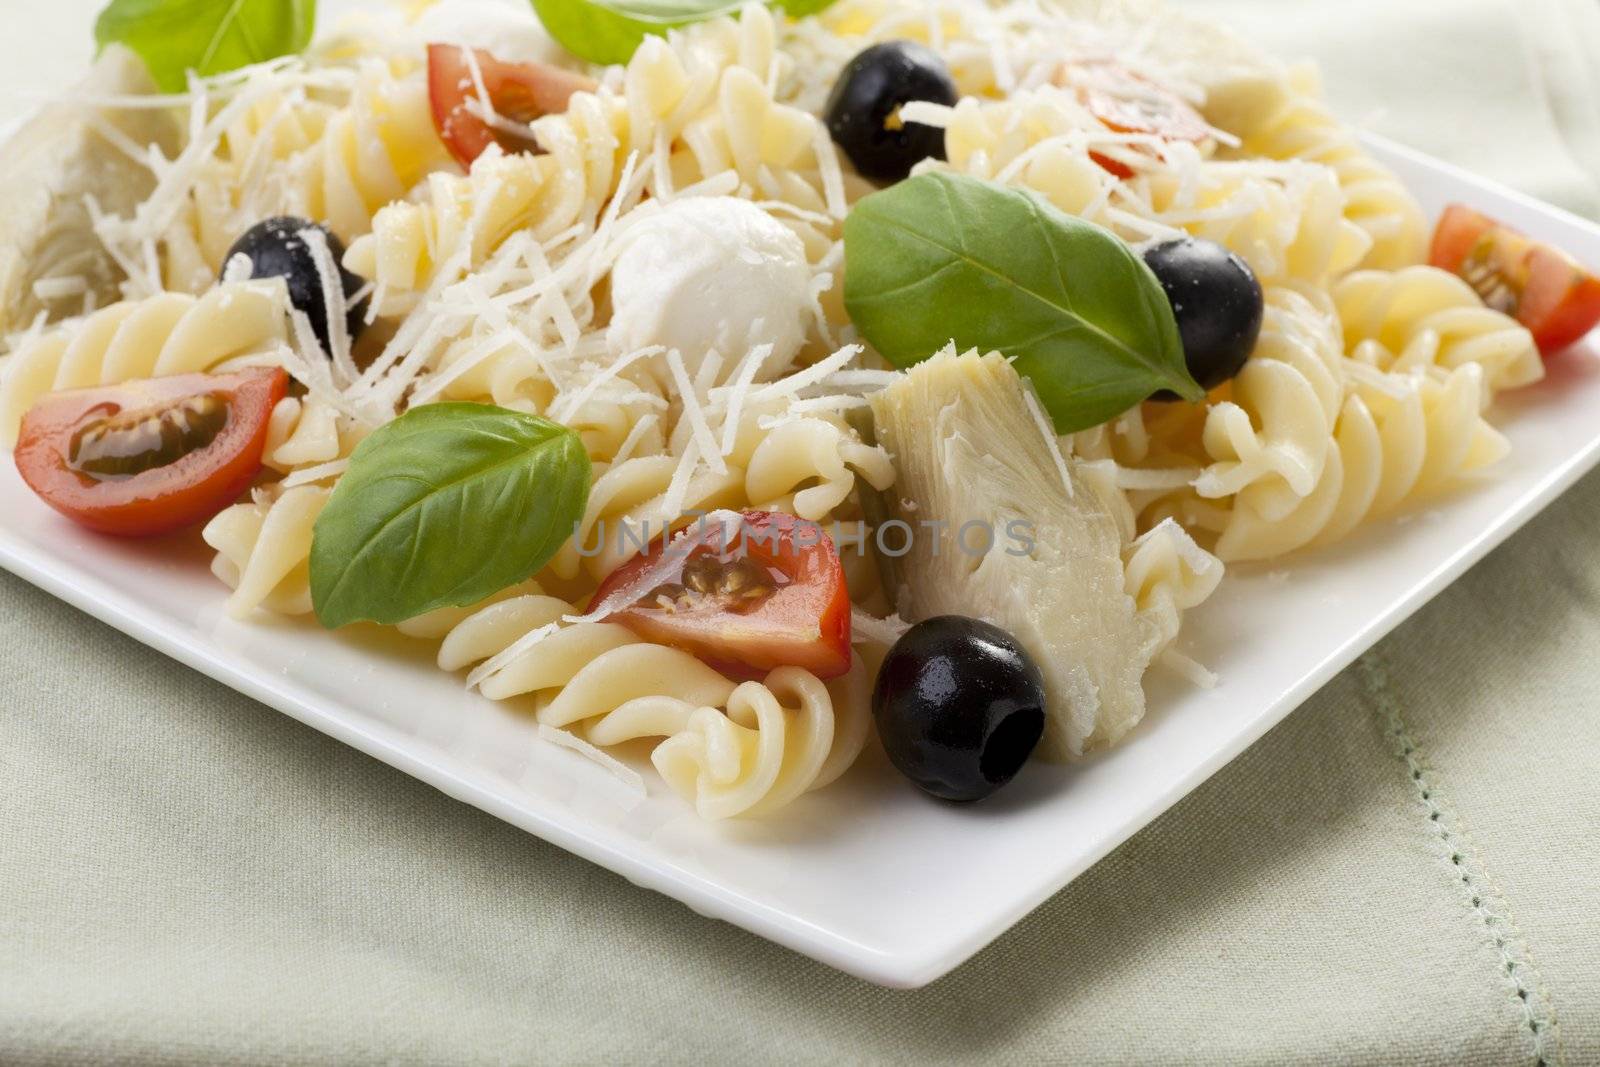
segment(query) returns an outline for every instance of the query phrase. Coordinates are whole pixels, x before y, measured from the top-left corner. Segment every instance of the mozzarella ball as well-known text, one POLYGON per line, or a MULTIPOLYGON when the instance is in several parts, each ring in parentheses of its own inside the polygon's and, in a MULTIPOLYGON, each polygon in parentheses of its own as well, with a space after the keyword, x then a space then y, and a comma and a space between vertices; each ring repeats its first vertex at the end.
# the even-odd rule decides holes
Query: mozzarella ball
POLYGON ((632 225, 623 238, 623 247, 611 270, 612 315, 608 344, 619 354, 655 345, 678 350, 692 376, 712 350, 720 354, 729 370, 756 345, 771 343, 774 351, 763 363, 757 380, 779 373, 793 361, 804 340, 811 273, 800 237, 751 202, 733 197, 691 197, 672 201, 632 225))

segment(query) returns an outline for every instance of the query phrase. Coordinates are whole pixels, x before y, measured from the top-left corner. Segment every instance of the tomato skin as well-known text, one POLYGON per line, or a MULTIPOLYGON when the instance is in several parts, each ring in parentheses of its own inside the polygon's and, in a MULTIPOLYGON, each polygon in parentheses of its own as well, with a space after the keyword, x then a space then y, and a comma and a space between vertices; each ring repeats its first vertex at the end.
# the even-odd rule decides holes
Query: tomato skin
POLYGON ((1463 205, 1452 204, 1443 212, 1431 242, 1429 263, 1462 276, 1482 294, 1485 282, 1496 285, 1513 306, 1503 308, 1530 330, 1541 353, 1548 356, 1577 342, 1600 322, 1600 279, 1559 249, 1529 237, 1463 205))
POLYGON ((114 536, 141 537, 164 534, 204 521, 234 502, 249 487, 261 468, 270 413, 286 391, 288 378, 281 368, 263 368, 222 375, 190 374, 47 394, 24 417, 14 456, 21 477, 44 502, 83 526, 114 536), (68 464, 72 435, 92 417, 161 404, 206 393, 223 395, 228 407, 228 421, 212 442, 167 465, 122 479, 99 480, 83 475, 68 464))
MULTIPOLYGON (((430 106, 436 131, 454 158, 466 168, 492 144, 498 143, 508 152, 539 150, 536 144, 496 130, 467 108, 468 102, 477 98, 477 89, 465 50, 455 45, 431 44, 427 50, 430 106)), ((542 115, 565 111, 573 93, 593 90, 597 83, 586 77, 552 66, 501 61, 485 50, 473 49, 473 54, 485 89, 498 114, 525 124, 542 115)))
POLYGON ((1443 212, 1433 234, 1429 257, 1430 264, 1453 273, 1457 272, 1484 235, 1497 228, 1498 224, 1491 218, 1461 204, 1450 204, 1443 212))
POLYGON ((1529 279, 1519 319, 1529 327, 1541 352, 1547 355, 1557 352, 1579 341, 1600 323, 1600 280, 1560 251, 1537 244, 1528 258, 1529 279))
MULTIPOLYGON (((1096 63, 1092 83, 1078 88, 1079 101, 1100 123, 1113 132, 1155 135, 1165 140, 1202 144, 1213 135, 1209 124, 1188 102, 1154 82, 1113 63, 1096 63)), ((1100 167, 1119 178, 1125 179, 1134 176, 1134 169, 1104 153, 1090 150, 1090 156, 1100 167)))
MULTIPOLYGON (((734 535, 731 544, 765 567, 779 572, 788 580, 752 611, 738 614, 714 604, 673 612, 639 603, 612 613, 607 620, 622 624, 646 639, 685 649, 732 678, 760 678, 776 667, 790 665, 805 668, 823 680, 845 674, 851 666, 851 607, 842 566, 831 538, 818 526, 782 512, 747 512, 742 516, 744 536, 734 535)), ((662 557, 669 539, 664 538, 608 576, 591 601, 597 605, 635 579, 662 557)), ((707 539, 687 550, 686 558, 718 553, 717 526, 710 524, 707 539)), ((674 551, 684 551, 688 542, 674 542, 674 551)))

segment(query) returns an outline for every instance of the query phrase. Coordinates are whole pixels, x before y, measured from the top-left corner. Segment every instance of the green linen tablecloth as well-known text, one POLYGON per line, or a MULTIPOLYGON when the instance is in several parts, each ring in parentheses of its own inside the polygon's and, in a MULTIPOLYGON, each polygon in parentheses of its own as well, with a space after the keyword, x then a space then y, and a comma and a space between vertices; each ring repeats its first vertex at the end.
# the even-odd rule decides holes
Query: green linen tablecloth
MULTIPOLYGON (((953 975, 918 992, 882 991, 687 910, 463 805, 171 662, 7 575, 0 578, 0 1063, 686 1061, 1503 1064, 1600 1062, 1600 477, 1589 478, 1211 781, 953 975)), ((1204 4, 1281 53, 1319 57, 1340 110, 1393 136, 1583 213, 1600 209, 1600 8, 1591 0, 1365 0, 1333 4, 1219 0, 1204 4)), ((85 62, 95 0, 11 1, 0 56, 0 90, 60 86, 85 62)))

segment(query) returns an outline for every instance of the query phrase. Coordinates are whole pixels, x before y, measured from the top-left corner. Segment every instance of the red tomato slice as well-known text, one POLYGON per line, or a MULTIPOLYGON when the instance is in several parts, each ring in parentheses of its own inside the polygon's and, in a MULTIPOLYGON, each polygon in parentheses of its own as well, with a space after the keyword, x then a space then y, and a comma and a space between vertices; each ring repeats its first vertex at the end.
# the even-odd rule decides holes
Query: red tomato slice
POLYGON ((260 470, 270 414, 287 387, 287 376, 282 369, 262 368, 221 375, 191 374, 129 382, 122 385, 56 392, 43 397, 24 417, 14 458, 24 480, 46 503, 84 526, 109 534, 134 537, 166 533, 203 521, 234 502, 249 486, 260 470))
MULTIPOLYGON (((637 602, 608 616, 647 639, 687 650, 732 677, 759 678, 780 665, 800 666, 825 679, 845 674, 851 663, 851 607, 840 560, 832 540, 821 527, 779 512, 746 512, 742 530, 724 537, 721 527, 709 521, 670 542, 672 554, 680 563, 642 592, 637 602)), ((596 605, 640 580, 669 551, 664 538, 607 577, 591 602, 596 605)))
MULTIPOLYGON (((1081 81, 1075 81, 1080 101, 1093 116, 1112 132, 1154 135, 1164 140, 1202 144, 1212 136, 1211 128, 1200 113, 1182 98, 1156 83, 1114 63, 1096 63, 1081 81)), ((1091 151, 1090 155, 1101 167, 1120 178, 1130 178, 1135 171, 1124 163, 1103 153, 1091 151)))
POLYGON ((1429 262, 1463 277, 1489 306, 1513 316, 1530 330, 1542 354, 1548 355, 1573 344, 1600 323, 1600 279, 1560 249, 1531 238, 1461 204, 1447 207, 1434 233, 1429 262))
MULTIPOLYGON (((508 153, 539 151, 532 139, 494 127, 476 113, 479 93, 466 50, 453 45, 433 44, 428 49, 429 98, 435 127, 450 153, 466 168, 492 144, 497 143, 508 153)), ((592 91, 597 84, 589 78, 550 65, 500 62, 487 51, 471 50, 495 114, 525 125, 541 116, 565 111, 571 96, 578 91, 592 91)))

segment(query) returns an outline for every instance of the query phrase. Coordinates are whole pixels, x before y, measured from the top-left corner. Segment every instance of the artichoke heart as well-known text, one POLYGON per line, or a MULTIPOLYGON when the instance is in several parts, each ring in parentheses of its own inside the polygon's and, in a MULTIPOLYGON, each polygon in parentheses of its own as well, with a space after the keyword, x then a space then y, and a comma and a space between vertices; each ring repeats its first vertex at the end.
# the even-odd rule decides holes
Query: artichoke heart
POLYGON ((7 205, 0 217, 0 335, 28 326, 42 310, 53 320, 81 310, 87 295, 97 305, 117 300, 125 276, 95 235, 88 203, 91 196, 107 214, 126 214, 150 195, 156 183, 151 170, 118 147, 110 138, 119 137, 132 146, 158 145, 170 156, 176 149, 179 131, 174 118, 166 109, 99 108, 94 97, 153 94, 157 89, 141 60, 126 48, 111 46, 102 54, 87 79, 68 97, 45 108, 8 138, 0 155, 0 203, 7 205), (82 279, 83 287, 55 297, 37 295, 34 284, 42 279, 82 279))
POLYGON ((1045 677, 1048 722, 1037 753, 1050 760, 1067 760, 1113 743, 1140 721, 1146 707, 1141 679, 1162 643, 1125 590, 1122 530, 1096 488, 1055 451, 1030 406, 1022 378, 1003 356, 948 351, 916 366, 871 399, 879 441, 894 455, 898 472, 889 510, 915 533, 910 537, 879 536, 886 553, 910 545, 896 562, 898 611, 910 622, 947 614, 979 617, 1011 632, 1037 662, 1045 677))

